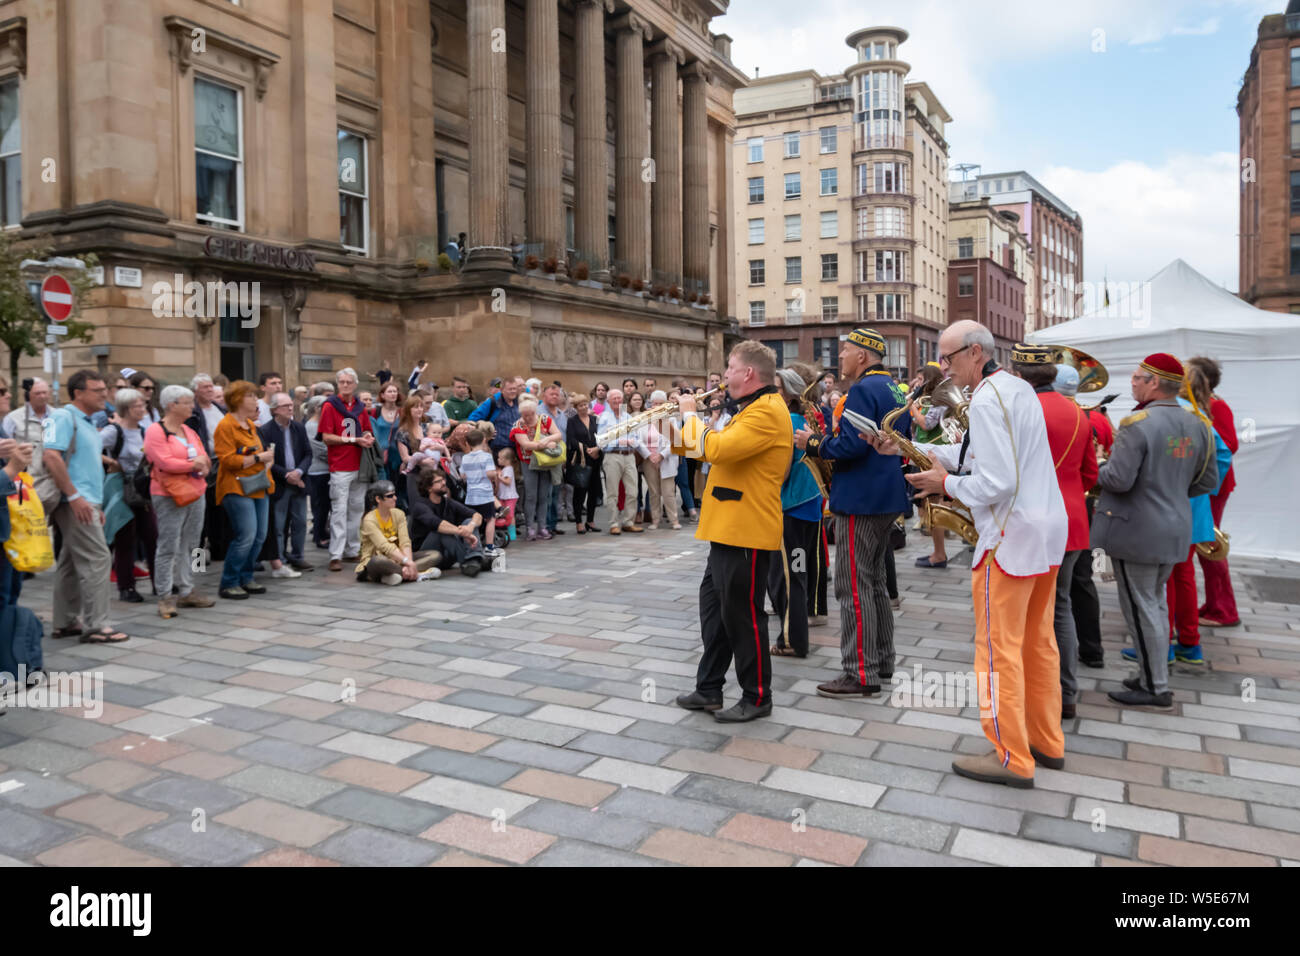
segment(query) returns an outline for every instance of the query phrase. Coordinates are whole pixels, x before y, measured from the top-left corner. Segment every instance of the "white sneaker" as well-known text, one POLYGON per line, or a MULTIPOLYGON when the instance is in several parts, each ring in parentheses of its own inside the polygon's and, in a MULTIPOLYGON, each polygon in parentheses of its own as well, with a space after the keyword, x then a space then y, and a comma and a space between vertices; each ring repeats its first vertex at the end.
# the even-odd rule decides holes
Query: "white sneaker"
POLYGON ((279 568, 270 571, 270 576, 274 578, 298 578, 302 576, 301 572, 293 569, 289 565, 285 564, 279 568))
POLYGON ((500 553, 491 559, 490 570, 493 572, 504 572, 506 569, 506 557, 504 553, 500 553))
POLYGON ((423 581, 434 580, 440 578, 442 574, 441 568, 433 567, 419 574, 416 581, 423 581))
POLYGON ((403 579, 401 574, 397 572, 393 572, 388 574, 383 575, 380 580, 382 584, 390 586, 396 586, 401 584, 403 579))

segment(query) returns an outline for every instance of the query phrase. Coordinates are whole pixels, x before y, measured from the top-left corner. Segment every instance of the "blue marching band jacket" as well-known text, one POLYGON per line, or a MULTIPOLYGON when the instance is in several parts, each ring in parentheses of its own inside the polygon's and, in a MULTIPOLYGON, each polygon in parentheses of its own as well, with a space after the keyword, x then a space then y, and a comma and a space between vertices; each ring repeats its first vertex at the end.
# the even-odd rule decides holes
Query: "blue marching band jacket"
MULTIPOLYGON (((818 444, 816 451, 819 457, 834 462, 829 506, 832 513, 848 515, 906 514, 910 509, 909 487, 904 479, 899 456, 880 454, 861 438, 855 428, 846 424, 818 444)), ((878 368, 865 373, 849 390, 844 407, 879 423, 902 404, 892 385, 891 374, 878 368)), ((910 434, 910 423, 899 422, 901 434, 910 434)))

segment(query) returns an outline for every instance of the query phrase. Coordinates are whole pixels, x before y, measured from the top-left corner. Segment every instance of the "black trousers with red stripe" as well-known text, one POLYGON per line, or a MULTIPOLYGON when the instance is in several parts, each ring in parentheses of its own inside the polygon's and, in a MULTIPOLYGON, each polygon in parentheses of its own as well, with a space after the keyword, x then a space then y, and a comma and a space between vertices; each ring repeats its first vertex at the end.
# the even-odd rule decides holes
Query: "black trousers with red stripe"
POLYGON ((770 680, 771 668, 767 615, 764 611, 764 599, 772 552, 712 543, 700 589, 700 616, 703 651, 697 672, 697 690, 707 696, 721 698, 728 668, 734 658, 737 677, 745 700, 756 705, 769 703, 771 696, 770 680))

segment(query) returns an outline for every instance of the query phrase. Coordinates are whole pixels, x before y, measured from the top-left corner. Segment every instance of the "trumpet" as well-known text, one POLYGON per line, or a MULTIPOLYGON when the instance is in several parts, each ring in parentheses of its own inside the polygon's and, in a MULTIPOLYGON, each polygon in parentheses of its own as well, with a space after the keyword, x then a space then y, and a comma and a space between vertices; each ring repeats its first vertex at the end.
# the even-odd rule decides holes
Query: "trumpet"
MULTIPOLYGON (((938 526, 956 533, 967 543, 973 545, 977 544, 979 537, 974 520, 967 506, 955 498, 949 503, 941 503, 931 500, 925 501, 925 520, 930 527, 938 526)), ((931 459, 890 426, 903 414, 910 412, 915 392, 903 406, 886 415, 878 428, 885 437, 897 444, 907 458, 924 471, 932 467, 931 459)), ((966 402, 957 408, 957 413, 964 417, 966 402)))
MULTIPOLYGON (((609 441, 621 438, 647 425, 677 414, 680 405, 676 402, 666 402, 635 415, 595 435, 596 445, 602 445, 609 441)), ((697 402, 713 394, 725 391, 727 385, 723 384, 694 397, 697 402)))
POLYGON ((1216 526, 1214 530, 1215 542, 1202 542, 1195 545, 1196 552, 1203 558, 1210 561, 1219 561, 1224 560, 1228 557, 1229 549, 1229 536, 1216 526))

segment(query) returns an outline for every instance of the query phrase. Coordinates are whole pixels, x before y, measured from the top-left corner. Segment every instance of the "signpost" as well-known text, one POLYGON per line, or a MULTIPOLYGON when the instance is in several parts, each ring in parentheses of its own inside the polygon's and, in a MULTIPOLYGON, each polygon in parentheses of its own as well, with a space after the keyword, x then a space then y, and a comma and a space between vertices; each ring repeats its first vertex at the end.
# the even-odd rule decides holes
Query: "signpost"
POLYGON ((69 282, 62 276, 53 272, 42 281, 40 292, 40 303, 47 317, 54 322, 64 322, 72 312, 74 301, 73 291, 69 282))

